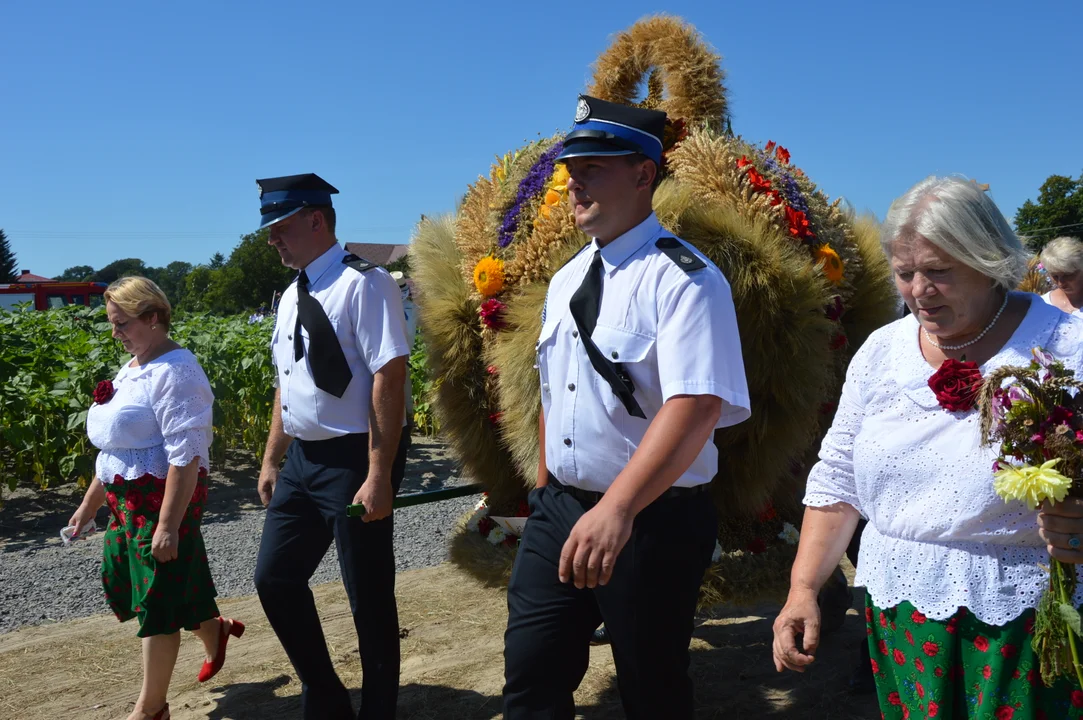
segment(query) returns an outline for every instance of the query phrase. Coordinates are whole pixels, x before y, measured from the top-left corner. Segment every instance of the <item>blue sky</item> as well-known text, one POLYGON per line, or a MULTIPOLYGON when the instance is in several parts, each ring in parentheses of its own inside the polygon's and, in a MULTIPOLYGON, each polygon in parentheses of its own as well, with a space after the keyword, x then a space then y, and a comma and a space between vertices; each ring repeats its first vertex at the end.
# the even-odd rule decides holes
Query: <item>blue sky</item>
POLYGON ((446 212, 495 155, 571 125, 576 96, 589 82, 589 66, 616 33, 645 15, 665 10, 691 21, 723 56, 735 131, 754 141, 778 140, 825 191, 882 217, 892 199, 927 174, 959 172, 987 183, 1007 217, 1051 175, 1083 172, 1083 90, 1078 62, 1083 6, 1074 0, 1051 2, 728 2, 453 3, 259 2, 42 1, 6 4, 0 17, 0 217, 22 267, 51 276, 72 265, 102 266, 121 257, 140 257, 153 266, 179 260, 198 263, 230 250, 259 219, 255 178, 314 171, 338 187, 339 237, 345 241, 406 242, 419 215, 446 212))

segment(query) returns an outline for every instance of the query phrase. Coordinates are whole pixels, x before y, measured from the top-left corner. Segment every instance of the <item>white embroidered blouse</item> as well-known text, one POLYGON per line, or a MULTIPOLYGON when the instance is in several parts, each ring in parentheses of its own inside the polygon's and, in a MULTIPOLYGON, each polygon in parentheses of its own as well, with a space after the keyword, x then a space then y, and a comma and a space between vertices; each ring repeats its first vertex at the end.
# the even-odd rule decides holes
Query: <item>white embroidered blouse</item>
POLYGON ((193 354, 184 348, 168 352, 138 369, 125 364, 113 381, 115 395, 105 403, 92 405, 87 416, 87 431, 90 442, 100 449, 95 466, 98 479, 105 484, 111 484, 117 476, 130 480, 148 474, 164 479, 170 466, 188 466, 196 456, 202 469, 209 469, 208 455, 212 437, 212 418, 213 394, 207 377, 193 354))
MULTIPOLYGON (((996 449, 980 445, 979 411, 950 412, 941 408, 927 381, 935 371, 920 352, 918 320, 909 315, 873 333, 851 362, 835 419, 821 447, 820 459, 809 475, 804 504, 819 508, 844 501, 869 520, 862 537, 855 585, 865 585, 876 607, 887 608, 908 600, 930 618, 944 620, 964 605, 983 622, 1001 626, 1037 605, 1048 577, 1038 564, 1050 561, 1043 541, 1039 538, 1036 514, 1020 502, 1005 503, 993 490, 992 466, 996 449)), ((1042 346, 1079 375, 1083 375, 1083 321, 1041 301, 1037 296, 1022 294, 1032 299, 1025 317, 1005 346, 980 369, 983 376, 999 366, 1029 364, 1033 346, 1042 346)), ((1082 587, 1075 600, 1083 599, 1082 587)))

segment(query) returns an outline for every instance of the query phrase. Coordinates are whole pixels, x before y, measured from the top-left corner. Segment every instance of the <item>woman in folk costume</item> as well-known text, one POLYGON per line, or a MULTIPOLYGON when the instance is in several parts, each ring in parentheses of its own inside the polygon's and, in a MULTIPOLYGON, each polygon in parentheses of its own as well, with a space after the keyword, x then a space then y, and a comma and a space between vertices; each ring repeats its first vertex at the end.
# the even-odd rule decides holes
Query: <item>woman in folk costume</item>
POLYGON ((164 293, 147 278, 127 277, 112 284, 103 295, 114 336, 133 357, 111 381, 100 382, 86 420, 89 440, 101 450, 95 464, 95 477, 70 523, 78 534, 105 503, 112 516, 104 539, 102 577, 108 604, 121 622, 137 618, 142 642, 144 673, 142 691, 128 720, 167 720, 170 716, 166 696, 179 649, 181 628, 192 631, 205 645, 206 659, 198 677, 202 683, 216 674, 225 660, 226 642, 230 636, 240 637, 245 628, 240 622, 220 617, 200 526, 207 491, 208 456, 212 435, 212 392, 207 377, 193 354, 169 338, 171 307, 164 293))
POLYGON ((1059 720, 1083 717, 1083 691, 1065 678, 1045 688, 1032 645, 1035 609, 1048 580, 1049 555, 1066 562, 1082 562, 1083 502, 1073 498, 1032 512, 1023 502, 1005 502, 995 493, 992 467, 998 452, 982 444, 972 374, 961 384, 962 373, 979 372, 984 377, 1001 366, 1029 365, 1034 347, 1042 346, 1079 375, 1083 375, 1083 320, 1064 313, 1031 294, 1013 291, 1025 271, 1025 254, 1006 220, 983 189, 962 179, 930 177, 894 202, 883 225, 882 240, 898 289, 912 313, 873 333, 851 361, 837 413, 806 485, 806 510, 788 600, 775 622, 774 658, 777 669, 804 670, 813 660, 820 635, 816 592, 838 563, 861 516, 867 518, 855 583, 867 587, 866 617, 872 669, 884 718, 1059 720))

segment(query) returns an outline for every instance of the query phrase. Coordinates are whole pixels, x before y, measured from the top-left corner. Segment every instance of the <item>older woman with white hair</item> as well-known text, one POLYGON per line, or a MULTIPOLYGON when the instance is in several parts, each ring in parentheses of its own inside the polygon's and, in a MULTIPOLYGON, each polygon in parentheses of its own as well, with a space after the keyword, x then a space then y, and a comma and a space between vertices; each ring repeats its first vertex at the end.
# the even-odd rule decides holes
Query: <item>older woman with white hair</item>
POLYGON ((1045 301, 1059 308, 1065 312, 1082 316, 1083 298, 1083 241, 1073 237, 1058 237, 1049 242, 1041 252, 1040 257, 1043 266, 1056 288, 1042 296, 1045 301))
POLYGON ((1083 320, 1065 314, 1027 293, 1013 292, 1025 269, 1025 255, 1015 234, 990 198, 975 184, 959 178, 929 177, 892 203, 881 238, 899 290, 912 313, 875 332, 853 357, 835 417, 807 483, 804 522, 787 602, 775 622, 773 651, 776 668, 802 671, 813 662, 819 639, 818 590, 838 564, 860 517, 867 517, 855 583, 868 588, 865 613, 872 668, 883 716, 888 720, 911 717, 1054 720, 1083 717, 1083 691, 1064 679, 1048 689, 1040 681, 1037 657, 1031 646, 1036 606, 1048 579, 1040 565, 1051 555, 1068 563, 1083 562, 1076 535, 1083 535, 1083 501, 1070 499, 1036 513, 1020 502, 1006 503, 995 494, 991 467, 997 453, 979 442, 979 413, 969 395, 948 397, 941 384, 962 366, 985 376, 999 366, 1029 364, 1032 348, 1040 345, 1083 374, 1083 320))

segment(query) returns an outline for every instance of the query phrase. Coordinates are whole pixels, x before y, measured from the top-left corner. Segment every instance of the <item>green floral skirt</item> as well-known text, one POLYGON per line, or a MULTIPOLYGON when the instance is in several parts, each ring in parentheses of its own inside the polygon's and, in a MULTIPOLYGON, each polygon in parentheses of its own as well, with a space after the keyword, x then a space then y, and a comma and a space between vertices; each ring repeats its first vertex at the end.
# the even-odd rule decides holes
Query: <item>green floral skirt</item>
POLYGON ((1083 718, 1083 692, 1074 681, 1062 678, 1051 688, 1043 686, 1036 656, 1031 646, 1035 614, 1032 609, 1002 627, 985 624, 963 608, 945 622, 928 619, 907 601, 886 611, 875 607, 866 594, 866 619, 872 666, 883 719, 933 718, 939 720, 1065 720, 1083 718))
POLYGON ((104 538, 102 578, 108 605, 121 622, 137 617, 140 624, 139 637, 171 634, 181 629, 196 630, 203 621, 220 616, 215 599, 217 594, 211 576, 203 538, 200 529, 202 512, 207 495, 206 473, 202 471, 178 531, 178 559, 160 564, 152 555, 152 541, 164 495, 165 479, 147 475, 128 481, 118 476, 107 487, 107 503, 113 516, 104 538))

